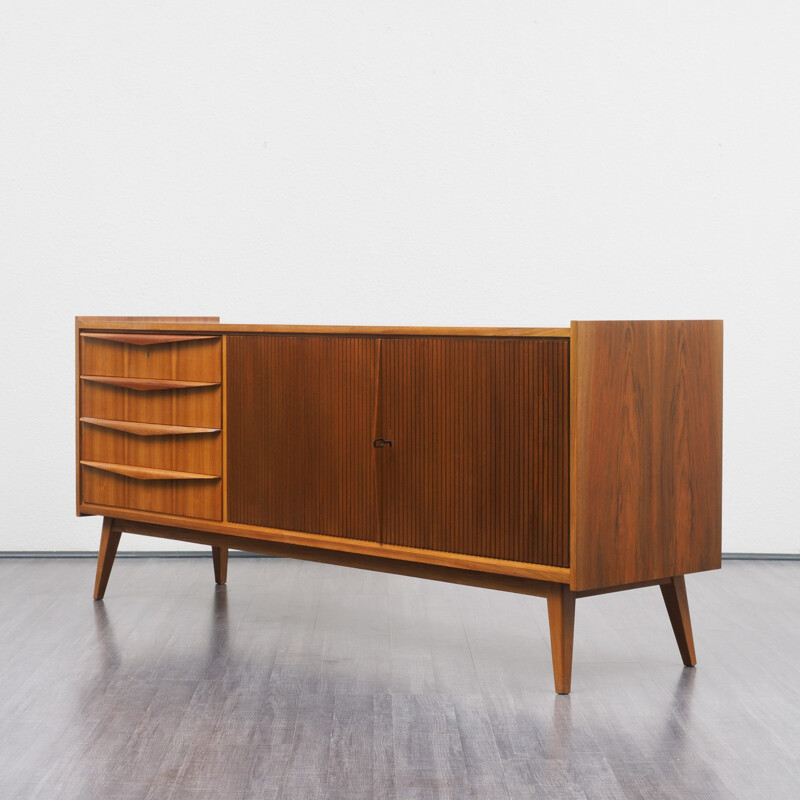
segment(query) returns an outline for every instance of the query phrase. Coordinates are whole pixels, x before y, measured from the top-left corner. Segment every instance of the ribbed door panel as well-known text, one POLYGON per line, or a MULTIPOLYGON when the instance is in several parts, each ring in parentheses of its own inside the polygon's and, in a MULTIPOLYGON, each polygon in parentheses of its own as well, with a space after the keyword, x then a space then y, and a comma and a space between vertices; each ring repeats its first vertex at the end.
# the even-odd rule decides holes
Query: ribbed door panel
POLYGON ((378 540, 375 462, 373 438, 379 341, 368 338, 336 336, 231 335, 227 336, 228 520, 234 522, 364 540, 378 540))
POLYGON ((564 339, 397 339, 383 339, 381 355, 379 436, 392 441, 392 445, 378 452, 382 539, 385 543, 565 567, 569 566, 568 500, 569 342, 564 339))
POLYGON ((568 566, 568 341, 564 339, 387 338, 263 335, 227 336, 228 519, 233 522, 554 566, 568 566), (371 443, 376 436, 392 442, 377 450, 371 443))

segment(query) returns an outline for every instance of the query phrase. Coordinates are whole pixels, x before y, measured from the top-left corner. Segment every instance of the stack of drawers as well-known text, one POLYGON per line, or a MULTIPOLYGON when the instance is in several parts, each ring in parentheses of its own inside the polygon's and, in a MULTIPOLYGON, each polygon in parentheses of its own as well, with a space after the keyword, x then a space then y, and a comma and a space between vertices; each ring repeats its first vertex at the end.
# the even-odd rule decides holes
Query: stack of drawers
POLYGON ((80 333, 80 417, 79 456, 81 467, 80 502, 212 520, 222 519, 222 352, 220 336, 119 333, 80 333))

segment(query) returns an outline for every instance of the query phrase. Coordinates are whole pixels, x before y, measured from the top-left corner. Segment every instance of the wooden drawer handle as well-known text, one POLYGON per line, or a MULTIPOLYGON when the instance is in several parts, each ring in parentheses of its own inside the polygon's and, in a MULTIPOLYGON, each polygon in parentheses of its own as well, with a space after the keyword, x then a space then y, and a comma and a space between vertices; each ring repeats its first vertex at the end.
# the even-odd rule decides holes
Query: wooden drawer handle
POLYGON ((80 333, 81 337, 99 339, 128 344, 143 346, 148 346, 171 343, 210 339, 219 339, 219 336, 207 335, 188 335, 140 334, 112 333, 80 333))
POLYGON ((201 434, 218 433, 221 428, 210 428, 151 423, 134 422, 122 420, 114 420, 86 417, 81 417, 79 421, 91 425, 120 431, 140 436, 155 436, 201 434))
POLYGON ((81 460, 80 465, 140 480, 217 480, 220 476, 161 469, 81 460))
POLYGON ((206 382, 171 380, 91 376, 82 376, 81 380, 111 385, 141 391, 156 391, 174 389, 184 389, 215 386, 219 386, 219 382, 206 382))

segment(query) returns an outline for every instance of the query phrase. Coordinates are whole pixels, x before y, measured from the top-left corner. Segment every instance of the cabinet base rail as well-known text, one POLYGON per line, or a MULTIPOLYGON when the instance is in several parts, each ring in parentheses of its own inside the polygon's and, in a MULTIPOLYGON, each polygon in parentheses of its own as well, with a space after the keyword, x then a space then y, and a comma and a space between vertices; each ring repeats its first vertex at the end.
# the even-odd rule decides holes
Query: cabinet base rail
POLYGON ((573 591, 565 584, 409 561, 405 561, 237 536, 104 517, 101 536, 94 593, 94 600, 103 600, 122 532, 131 533, 212 546, 215 582, 224 585, 227 579, 228 550, 232 549, 337 565, 537 596, 547 599, 555 690, 559 694, 570 694, 571 684, 575 607, 576 599, 612 592, 659 585, 684 665, 694 668, 696 660, 684 575, 680 575, 593 590, 573 591))

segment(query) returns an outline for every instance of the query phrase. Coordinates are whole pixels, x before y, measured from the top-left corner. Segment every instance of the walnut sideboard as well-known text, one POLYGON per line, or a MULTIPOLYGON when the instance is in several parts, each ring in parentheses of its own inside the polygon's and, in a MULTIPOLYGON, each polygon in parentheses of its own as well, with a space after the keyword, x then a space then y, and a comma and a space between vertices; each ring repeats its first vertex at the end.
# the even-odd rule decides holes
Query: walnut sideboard
POLYGON ((94 597, 103 598, 122 531, 211 545, 216 582, 225 583, 229 548, 402 574, 546 597, 556 692, 570 692, 575 599, 607 592, 659 584, 684 664, 694 666, 695 656, 684 575, 721 566, 722 321, 585 321, 563 328, 398 328, 225 325, 216 318, 77 317, 77 514, 104 516, 94 597))

